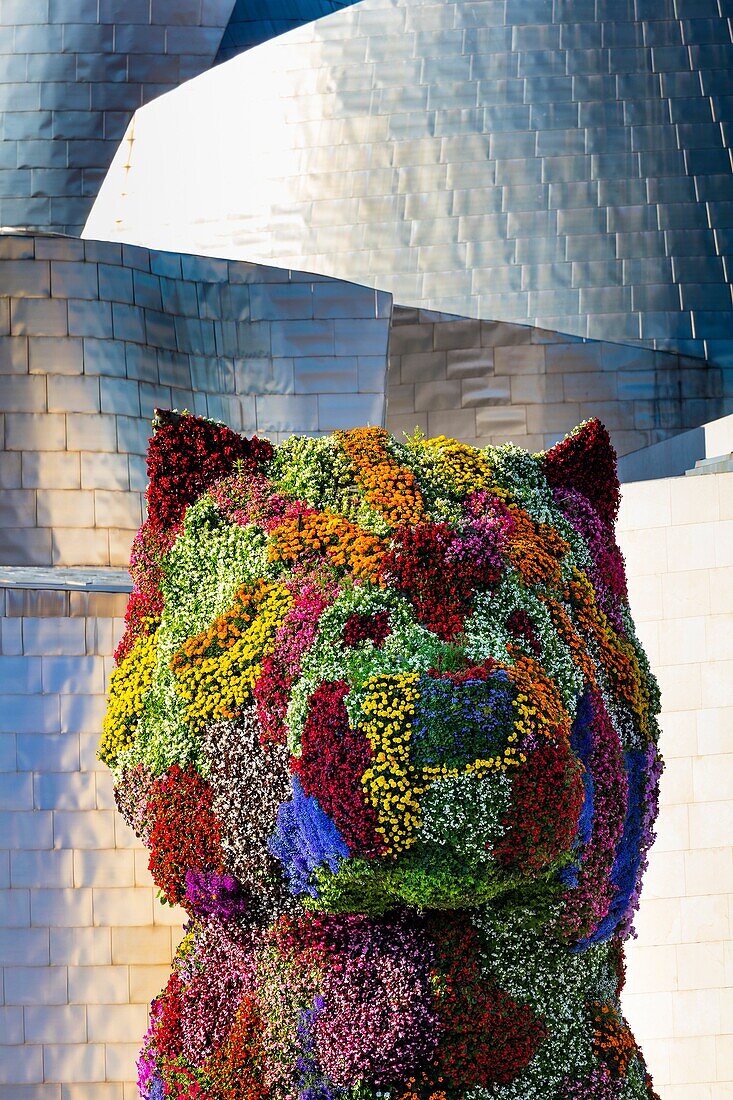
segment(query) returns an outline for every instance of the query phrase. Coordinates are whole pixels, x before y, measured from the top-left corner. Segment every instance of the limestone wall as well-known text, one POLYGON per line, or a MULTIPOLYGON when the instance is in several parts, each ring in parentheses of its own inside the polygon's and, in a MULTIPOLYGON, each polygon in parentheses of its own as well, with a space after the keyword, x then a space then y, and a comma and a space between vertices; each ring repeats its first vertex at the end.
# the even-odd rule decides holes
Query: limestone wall
POLYGON ((660 681, 663 701, 663 748, 667 769, 662 781, 658 839, 652 851, 637 925, 638 939, 628 947, 628 982, 625 1004, 631 1023, 644 1045, 662 1100, 726 1100, 733 1095, 733 751, 733 473, 633 483, 623 486, 620 543, 627 559, 631 604, 641 637, 660 681))
POLYGON ((0 565, 125 565, 135 530, 140 525, 146 480, 145 457, 154 407, 175 408, 225 420, 233 429, 274 439, 296 431, 316 434, 361 423, 383 423, 391 296, 353 284, 287 270, 49 235, 0 233, 0 565))
MULTIPOLYGON (((114 808, 110 773, 95 760, 112 652, 120 632, 127 595, 103 591, 106 581, 98 574, 93 591, 65 588, 47 572, 56 589, 22 588, 22 576, 0 590, 0 683, 3 687, 0 715, 0 955, 5 999, 0 1004, 0 1094, 4 1100, 119 1100, 136 1097, 134 1058, 146 1024, 147 1004, 167 979, 172 953, 179 939, 182 913, 156 903, 146 856, 114 808)), ((26 583, 39 582, 38 571, 26 583)))

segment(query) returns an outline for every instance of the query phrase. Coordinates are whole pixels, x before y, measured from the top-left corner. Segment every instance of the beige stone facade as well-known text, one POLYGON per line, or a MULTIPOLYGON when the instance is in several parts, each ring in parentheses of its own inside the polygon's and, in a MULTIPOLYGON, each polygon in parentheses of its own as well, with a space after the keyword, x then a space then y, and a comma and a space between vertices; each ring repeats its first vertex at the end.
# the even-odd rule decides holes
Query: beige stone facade
POLYGON ((0 1094, 4 1100, 121 1100, 136 1097, 134 1060, 146 1023, 148 1003, 168 978, 171 957, 181 933, 181 911, 163 907, 155 899, 146 856, 114 807, 110 772, 95 759, 113 650, 121 631, 126 593, 24 588, 0 588, 0 682, 3 686, 0 714, 0 914, 0 966, 3 972, 4 1002, 0 1007, 0 1094))
POLYGON ((625 484, 618 539, 626 556, 633 613, 662 690, 662 749, 667 763, 661 789, 661 810, 637 922, 638 938, 627 946, 628 980, 624 1007, 642 1044, 662 1100, 726 1100, 733 1095, 733 727, 733 474, 727 473, 625 484))

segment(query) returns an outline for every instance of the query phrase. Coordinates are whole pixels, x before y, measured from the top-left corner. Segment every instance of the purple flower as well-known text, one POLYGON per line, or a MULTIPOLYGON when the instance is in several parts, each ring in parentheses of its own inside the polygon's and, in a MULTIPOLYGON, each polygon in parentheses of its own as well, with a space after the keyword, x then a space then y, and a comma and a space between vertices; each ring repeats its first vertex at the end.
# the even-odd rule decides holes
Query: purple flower
POLYGON ((213 922, 206 925, 194 952, 187 961, 190 973, 181 972, 185 985, 182 1003, 182 1027, 183 1053, 192 1065, 199 1065, 227 1039, 243 995, 252 990, 254 982, 251 940, 236 925, 213 922))
POLYGON ((598 603, 617 632, 625 634, 620 611, 620 602, 628 599, 623 557, 615 541, 612 529, 605 524, 592 505, 584 495, 574 489, 556 488, 553 492, 553 497, 566 516, 575 531, 584 539, 587 544, 593 564, 588 574, 595 590, 598 603))
POLYGON ((635 882, 629 895, 625 910, 619 926, 619 932, 623 935, 633 935, 632 917, 638 908, 641 893, 643 877, 648 864, 648 852, 656 836, 653 826, 658 814, 659 782, 663 769, 663 762, 655 744, 650 744, 647 749, 645 764, 645 783, 643 795, 643 806, 637 840, 639 851, 635 882))
POLYGON ((150 1083, 147 1100, 164 1100, 165 1095, 163 1079, 157 1074, 153 1078, 150 1083))
POLYGON ((593 941, 590 936, 607 916, 617 888, 610 878, 623 828, 628 804, 628 783, 620 739, 610 720, 600 695, 596 692, 588 691, 579 705, 573 736, 579 754, 589 768, 592 784, 593 810, 590 835, 583 846, 578 863, 578 882, 566 892, 561 925, 568 939, 577 939, 572 951, 583 950, 593 941))
POLYGON ((386 1087, 405 1080, 431 1061, 439 1037, 439 1025, 434 1009, 430 979, 431 952, 423 931, 406 923, 377 922, 365 917, 350 917, 342 925, 346 935, 337 965, 331 965, 325 977, 322 1008, 318 1012, 314 1027, 315 1048, 320 1065, 333 1083, 339 1088, 350 1088, 363 1078, 378 1088, 386 1087))
POLYGON ((150 1012, 150 1023, 144 1039, 144 1043, 137 1060, 138 1090, 143 1100, 163 1100, 162 1081, 157 1071, 154 1046, 155 1028, 162 1011, 162 1002, 157 998, 152 1001, 150 1012))
POLYGON ((592 1071, 590 1075, 582 1080, 566 1078, 561 1085, 556 1095, 557 1100, 617 1100, 621 1084, 613 1079, 607 1067, 602 1066, 592 1071))
POLYGON ((232 874, 220 874, 212 870, 201 870, 189 867, 185 875, 186 896, 190 904, 191 910, 195 915, 221 921, 230 921, 245 913, 248 908, 248 898, 242 885, 232 874))
POLYGON ((453 538, 446 554, 446 562, 470 562, 474 567, 480 566, 490 574, 501 570, 502 564, 501 552, 514 526, 513 517, 503 502, 484 489, 470 495, 464 503, 464 518, 460 533, 453 538))

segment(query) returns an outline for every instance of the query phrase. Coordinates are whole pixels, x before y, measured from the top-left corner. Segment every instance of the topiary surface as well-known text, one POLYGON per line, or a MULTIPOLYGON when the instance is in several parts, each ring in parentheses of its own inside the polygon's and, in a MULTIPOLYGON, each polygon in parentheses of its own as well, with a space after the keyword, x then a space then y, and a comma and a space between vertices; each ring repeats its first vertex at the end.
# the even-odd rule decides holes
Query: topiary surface
POLYGON ((380 428, 361 428, 320 439, 294 437, 277 447, 194 417, 163 414, 149 445, 149 514, 132 551, 133 588, 99 755, 114 771, 119 809, 150 850, 150 867, 164 901, 183 904, 190 920, 167 987, 155 1001, 139 1065, 142 1097, 402 1100, 636 1098, 654 1096, 643 1059, 620 1012, 624 940, 630 933, 656 814, 659 773, 657 687, 634 630, 614 527, 620 497, 613 450, 603 425, 590 420, 548 452, 534 456, 510 445, 480 450, 443 438, 397 441, 380 428))

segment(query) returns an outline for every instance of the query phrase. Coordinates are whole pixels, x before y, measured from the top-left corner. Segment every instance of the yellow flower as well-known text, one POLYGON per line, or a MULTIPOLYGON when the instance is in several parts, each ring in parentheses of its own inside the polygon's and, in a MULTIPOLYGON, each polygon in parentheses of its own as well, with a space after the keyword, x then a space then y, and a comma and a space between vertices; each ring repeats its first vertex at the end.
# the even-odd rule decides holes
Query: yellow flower
POLYGON ((493 478, 491 467, 483 454, 477 449, 442 435, 429 439, 420 440, 421 445, 430 451, 439 460, 444 475, 457 495, 464 496, 474 491, 491 487, 493 478))
POLYGON ((251 586, 244 586, 238 590, 233 606, 213 623, 206 631, 188 640, 172 659, 171 666, 179 694, 187 703, 188 718, 197 726, 225 718, 233 718, 249 701, 264 658, 271 652, 276 633, 292 603, 291 597, 284 585, 261 580, 251 586))
POLYGON ((418 673, 402 673, 374 677, 366 681, 367 694, 362 709, 365 719, 361 727, 372 746, 373 764, 364 773, 361 780, 367 799, 377 812, 377 830, 384 841, 388 853, 395 855, 410 848, 415 841, 421 820, 418 797, 425 788, 417 782, 418 774, 410 762, 410 744, 411 724, 419 694, 416 688, 418 673))
POLYGON ((132 744, 143 709, 145 698, 151 686, 156 659, 158 635, 157 631, 140 637, 112 674, 110 682, 110 694, 108 707, 103 722, 103 733, 97 754, 99 759, 108 765, 113 765, 121 752, 132 744))

